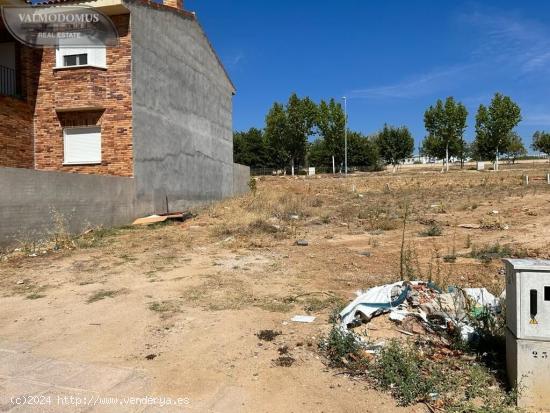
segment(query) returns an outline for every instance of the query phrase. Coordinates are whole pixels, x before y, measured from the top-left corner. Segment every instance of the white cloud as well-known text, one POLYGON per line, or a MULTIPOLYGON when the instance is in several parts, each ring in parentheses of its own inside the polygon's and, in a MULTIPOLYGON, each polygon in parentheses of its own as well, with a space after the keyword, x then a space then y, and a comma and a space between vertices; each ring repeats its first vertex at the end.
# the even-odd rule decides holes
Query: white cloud
POLYGON ((465 72, 472 68, 472 65, 458 66, 440 69, 424 74, 418 75, 404 81, 393 84, 353 90, 347 94, 351 98, 414 98, 429 95, 452 86, 456 81, 457 77, 463 76, 465 72))
POLYGON ((530 126, 550 126, 550 112, 545 112, 547 113, 532 113, 525 115, 522 123, 525 125, 530 126))
POLYGON ((228 68, 233 69, 237 68, 241 62, 245 59, 245 55, 243 51, 239 51, 223 59, 225 61, 228 68))
POLYGON ((477 10, 460 14, 458 22, 479 30, 481 39, 473 54, 477 58, 487 61, 494 61, 500 64, 517 68, 522 73, 527 74, 535 71, 548 70, 546 65, 550 62, 550 33, 547 28, 536 21, 526 19, 510 13, 504 13, 493 10, 477 10))
MULTIPOLYGON (((389 84, 357 89, 347 93, 352 98, 387 99, 408 99, 437 94, 442 95, 447 92, 455 94, 470 83, 479 84, 481 79, 497 91, 501 89, 498 79, 518 80, 519 77, 540 83, 541 75, 550 72, 550 29, 536 21, 526 19, 516 14, 485 8, 479 6, 457 15, 457 19, 462 31, 475 31, 477 40, 475 46, 462 62, 448 67, 438 68, 389 84)), ((466 97, 464 103, 476 106, 480 103, 487 103, 493 97, 493 92, 484 91, 475 96, 466 97)), ((536 121, 540 122, 544 117, 539 116, 536 121)))

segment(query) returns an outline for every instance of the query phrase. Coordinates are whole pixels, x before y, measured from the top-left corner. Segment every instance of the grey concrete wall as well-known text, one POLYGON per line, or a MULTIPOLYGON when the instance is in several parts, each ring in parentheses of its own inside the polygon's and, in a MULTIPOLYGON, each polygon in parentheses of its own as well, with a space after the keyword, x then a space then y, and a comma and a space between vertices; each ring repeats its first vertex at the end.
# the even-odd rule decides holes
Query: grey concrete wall
POLYGON ((238 164, 234 164, 233 175, 233 181, 234 195, 241 195, 245 194, 249 192, 250 168, 246 166, 238 164))
POLYGON ((48 236, 55 228, 55 213, 66 221, 69 231, 77 233, 89 226, 118 226, 131 223, 135 217, 143 214, 147 207, 139 204, 135 201, 135 182, 133 178, 51 172, 12 168, 0 168, 0 246, 16 245, 18 241, 37 240, 48 236))
POLYGON ((169 10, 148 7, 138 2, 129 1, 125 4, 131 11, 134 166, 138 199, 148 201, 154 212, 165 212, 167 197, 172 211, 230 196, 233 192, 232 94, 234 90, 200 26, 194 19, 169 10))

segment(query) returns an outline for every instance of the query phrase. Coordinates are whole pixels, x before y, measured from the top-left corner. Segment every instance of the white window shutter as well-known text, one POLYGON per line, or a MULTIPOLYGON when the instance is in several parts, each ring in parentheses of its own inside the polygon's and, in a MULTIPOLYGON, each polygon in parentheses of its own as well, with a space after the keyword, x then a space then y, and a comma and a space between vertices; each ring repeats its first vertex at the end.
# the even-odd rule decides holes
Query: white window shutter
POLYGON ((64 164, 96 164, 101 163, 101 132, 100 127, 83 127, 81 128, 66 128, 64 131, 64 164))
POLYGON ((60 41, 60 46, 56 50, 56 67, 64 67, 64 56, 68 55, 72 55, 87 54, 88 58, 88 62, 87 65, 96 66, 103 68, 107 67, 106 56, 106 47, 72 47, 60 41))
POLYGON ((106 67, 106 48, 104 47, 96 47, 88 49, 88 64, 91 65, 101 67, 106 67))

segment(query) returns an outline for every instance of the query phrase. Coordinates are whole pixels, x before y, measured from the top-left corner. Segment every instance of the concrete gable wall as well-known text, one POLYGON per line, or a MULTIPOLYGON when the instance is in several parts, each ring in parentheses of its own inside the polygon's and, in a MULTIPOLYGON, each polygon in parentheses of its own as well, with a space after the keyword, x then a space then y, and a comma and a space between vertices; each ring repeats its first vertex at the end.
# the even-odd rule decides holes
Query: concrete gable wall
POLYGON ((233 195, 232 86, 211 48, 200 26, 194 19, 173 11, 151 8, 136 2, 128 2, 127 6, 131 12, 134 157, 134 173, 139 197, 149 199, 155 212, 164 212, 167 196, 172 210, 233 195))

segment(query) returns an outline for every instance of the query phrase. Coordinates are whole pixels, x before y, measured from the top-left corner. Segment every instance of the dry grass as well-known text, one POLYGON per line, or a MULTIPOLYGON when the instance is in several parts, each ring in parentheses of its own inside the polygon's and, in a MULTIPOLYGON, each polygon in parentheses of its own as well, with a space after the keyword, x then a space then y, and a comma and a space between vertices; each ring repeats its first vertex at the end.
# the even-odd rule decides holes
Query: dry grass
MULTIPOLYGON (((257 180, 256 195, 229 201, 209 207, 210 233, 213 239, 223 241, 220 246, 230 248, 272 248, 321 232, 326 240, 334 239, 334 235, 342 232, 352 235, 369 234, 368 244, 372 249, 383 250, 388 260, 396 261, 394 243, 402 230, 405 202, 409 208, 404 254, 406 278, 458 279, 473 282, 474 263, 460 257, 467 257, 473 244, 498 241, 499 236, 513 237, 511 230, 521 226, 523 220, 517 220, 512 206, 526 203, 522 198, 546 196, 550 191, 550 186, 538 183, 528 188, 521 183, 524 170, 514 169, 496 173, 465 170, 442 174, 431 171, 404 171, 398 174, 380 173, 351 176, 347 179, 325 177, 319 178, 264 177, 257 180), (481 228, 475 231, 457 230, 457 226, 462 223, 478 224, 481 228), (417 242, 419 236, 426 237, 426 241, 417 242)), ((518 239, 513 242, 517 251, 533 256, 544 255, 543 246, 523 245, 523 240, 518 239)), ((524 213, 524 217, 537 217, 540 213, 533 207, 524 213)), ((485 267, 479 271, 478 279, 494 269, 485 267)), ((530 171, 531 175, 542 172, 530 171)))
POLYGON ((159 313, 163 315, 180 312, 182 304, 179 300, 164 300, 162 301, 157 301, 149 303, 148 307, 151 311, 159 313))
MULTIPOLYGON (((220 385, 229 383, 230 378, 251 372, 240 365, 229 367, 223 363, 250 353, 250 345, 241 335, 273 327, 283 332, 274 345, 288 344, 297 360, 292 371, 313 389, 325 385, 318 363, 314 363, 309 344, 327 324, 332 309, 348 302, 357 290, 398 280, 402 269, 404 278, 432 280, 443 289, 450 285, 485 287, 499 296, 504 285, 501 258, 505 256, 550 258, 550 186, 539 181, 528 187, 521 184, 522 170, 490 172, 454 171, 446 175, 431 171, 404 169, 397 174, 381 173, 351 175, 346 179, 327 176, 306 178, 270 177, 257 179, 256 193, 195 209, 196 217, 184 223, 110 230, 96 229, 79 237, 65 238, 61 229, 48 245, 30 245, 17 251, 5 251, 0 264, 0 287, 10 303, 3 320, 7 336, 20 341, 22 328, 34 332, 37 318, 43 317, 40 338, 27 337, 37 345, 59 341, 58 328, 68 333, 62 337, 75 356, 85 350, 87 360, 123 360, 130 364, 147 343, 146 354, 161 354, 155 386, 171 385, 186 375, 174 374, 174 366, 191 366, 202 381, 209 382, 212 369, 190 357, 182 360, 182 347, 192 354, 205 351, 205 357, 221 367, 220 385), (82 332, 72 315, 81 314, 85 323, 89 314, 82 307, 99 311, 124 325, 130 349, 91 335, 89 343, 82 347, 82 332), (236 332, 226 347, 205 348, 201 340, 236 332), (314 324, 299 325, 288 321, 293 314, 313 313, 317 318, 314 324), (116 304, 127 306, 127 319, 112 311, 116 304), (148 323, 146 338, 135 324, 148 323), (202 329, 221 320, 220 330, 202 329), (308 240, 308 246, 296 246, 297 239, 308 240), (121 285, 131 288, 122 296, 121 285), (439 236, 430 227, 441 228, 439 236), (75 291, 81 302, 75 305, 75 291), (30 315, 17 318, 15 312, 30 315), (13 319, 19 319, 15 332, 13 319), (179 332, 185 323, 185 335, 179 332)), ((327 400, 364 400, 364 387, 358 386, 347 395, 332 392, 327 400)), ((274 349, 258 352, 259 365, 270 366, 277 354, 274 349)), ((260 370, 260 377, 277 369, 260 370)))
POLYGON ((90 296, 89 297, 86 302, 89 304, 106 299, 107 298, 113 298, 122 294, 125 294, 129 292, 125 289, 121 289, 117 290, 101 290, 97 291, 90 296))
POLYGON ((181 297, 188 305, 200 307, 212 311, 233 310, 240 309, 252 303, 253 299, 252 293, 244 281, 235 277, 234 275, 227 275, 215 274, 217 275, 206 276, 204 280, 200 285, 188 288, 183 291, 181 297))

